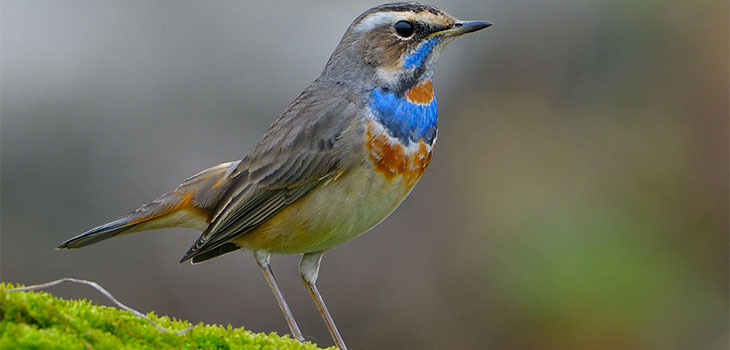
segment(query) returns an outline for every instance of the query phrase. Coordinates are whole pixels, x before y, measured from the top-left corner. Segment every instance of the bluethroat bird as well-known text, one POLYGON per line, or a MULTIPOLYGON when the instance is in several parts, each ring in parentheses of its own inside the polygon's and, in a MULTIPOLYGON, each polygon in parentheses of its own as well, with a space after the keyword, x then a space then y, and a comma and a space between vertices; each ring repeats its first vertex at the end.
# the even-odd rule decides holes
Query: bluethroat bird
POLYGON ((478 31, 492 24, 485 21, 461 21, 433 6, 410 2, 384 4, 365 11, 349 27, 318 78, 299 95, 273 123, 248 155, 241 160, 220 164, 193 175, 173 190, 127 214, 66 241, 59 248, 81 248, 121 234, 178 226, 202 230, 202 234, 181 260, 199 263, 237 250, 248 250, 252 252, 285 317, 294 338, 304 339, 278 286, 270 265, 270 254, 302 254, 298 270, 337 347, 347 349, 315 284, 323 254, 335 246, 358 236, 371 229, 395 210, 413 188, 428 165, 437 135, 437 106, 432 84, 436 60, 446 44, 466 33, 478 31))

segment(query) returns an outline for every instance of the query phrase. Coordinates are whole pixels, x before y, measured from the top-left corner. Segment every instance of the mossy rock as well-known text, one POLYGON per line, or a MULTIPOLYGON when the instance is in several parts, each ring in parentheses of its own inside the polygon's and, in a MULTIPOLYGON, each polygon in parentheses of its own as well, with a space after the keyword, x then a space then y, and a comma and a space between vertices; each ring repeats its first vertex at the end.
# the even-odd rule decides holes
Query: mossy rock
POLYGON ((5 350, 59 350, 64 349, 93 350, 181 349, 185 350, 206 349, 216 350, 253 349, 261 350, 268 349, 301 349, 312 350, 319 349, 316 345, 309 343, 301 343, 286 336, 281 337, 275 334, 255 333, 239 328, 200 324, 193 326, 188 322, 150 313, 146 316, 156 323, 172 332, 162 332, 145 320, 129 312, 111 307, 96 305, 86 300, 66 300, 57 298, 46 292, 6 292, 5 289, 22 287, 0 282, 0 349, 5 350), (193 328, 180 336, 174 332, 189 328, 193 328))

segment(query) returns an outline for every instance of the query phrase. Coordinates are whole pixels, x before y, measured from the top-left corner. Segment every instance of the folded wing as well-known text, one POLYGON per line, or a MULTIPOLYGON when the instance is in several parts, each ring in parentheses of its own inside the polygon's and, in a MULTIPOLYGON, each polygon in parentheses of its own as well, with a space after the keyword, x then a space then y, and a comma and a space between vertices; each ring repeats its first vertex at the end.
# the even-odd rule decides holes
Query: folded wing
POLYGON ((230 241, 254 228, 322 183, 347 168, 346 157, 360 145, 355 141, 362 133, 357 122, 360 101, 352 97, 342 85, 320 86, 316 82, 300 95, 272 125, 250 153, 238 164, 236 179, 224 195, 214 213, 211 224, 183 257, 181 262, 191 259, 197 263, 237 249, 230 241))

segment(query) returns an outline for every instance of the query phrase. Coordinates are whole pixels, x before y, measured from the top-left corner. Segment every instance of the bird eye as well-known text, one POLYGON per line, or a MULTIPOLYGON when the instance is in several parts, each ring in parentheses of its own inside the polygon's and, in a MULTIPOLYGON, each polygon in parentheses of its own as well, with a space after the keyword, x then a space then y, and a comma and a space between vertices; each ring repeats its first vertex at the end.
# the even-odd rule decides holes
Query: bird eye
POLYGON ((402 20, 395 23, 394 27, 397 33, 402 37, 407 38, 413 35, 414 31, 414 26, 412 22, 402 20))

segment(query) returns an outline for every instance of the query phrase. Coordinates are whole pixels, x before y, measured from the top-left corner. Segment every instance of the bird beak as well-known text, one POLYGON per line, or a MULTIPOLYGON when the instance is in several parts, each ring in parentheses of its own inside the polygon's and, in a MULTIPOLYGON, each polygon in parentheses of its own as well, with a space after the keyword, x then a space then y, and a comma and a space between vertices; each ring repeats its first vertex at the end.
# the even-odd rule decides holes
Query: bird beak
POLYGON ((483 29, 493 25, 493 23, 486 21, 456 21, 451 28, 435 33, 438 35, 443 35, 449 37, 456 37, 483 29))

